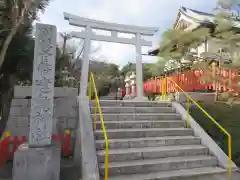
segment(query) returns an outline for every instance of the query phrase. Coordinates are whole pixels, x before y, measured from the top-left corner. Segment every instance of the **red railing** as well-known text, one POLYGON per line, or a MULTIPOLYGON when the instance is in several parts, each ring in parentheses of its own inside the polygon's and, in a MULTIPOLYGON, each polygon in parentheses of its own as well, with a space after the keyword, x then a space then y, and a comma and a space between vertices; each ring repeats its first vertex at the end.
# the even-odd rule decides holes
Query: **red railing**
MULTIPOLYGON (((9 135, 8 137, 4 137, 4 139, 0 141, 0 167, 2 167, 6 161, 13 157, 14 153, 20 145, 27 141, 25 136, 22 136, 20 139, 18 136, 14 136, 12 139, 9 135)), ((64 156, 71 156, 72 154, 70 145, 70 141, 71 137, 70 133, 67 133, 63 136, 52 136, 52 141, 60 141, 62 142, 62 146, 61 149, 64 156)))
POLYGON ((173 79, 183 90, 187 92, 203 90, 215 90, 217 89, 221 91, 237 91, 238 81, 238 72, 237 70, 233 70, 221 68, 217 73, 219 74, 218 77, 222 78, 220 79, 222 80, 217 83, 205 83, 201 78, 201 76, 212 76, 211 72, 209 71, 205 71, 205 72, 199 69, 196 69, 177 74, 175 74, 169 77, 163 78, 165 77, 156 77, 155 79, 151 79, 145 82, 144 85, 144 92, 147 93, 159 93, 163 92, 163 86, 166 86, 167 90, 166 88, 167 93, 174 92, 178 91, 177 90, 177 89, 173 83, 168 79, 173 79), (233 88, 229 88, 228 84, 231 80, 231 87, 233 88), (165 79, 166 85, 163 82, 165 79))

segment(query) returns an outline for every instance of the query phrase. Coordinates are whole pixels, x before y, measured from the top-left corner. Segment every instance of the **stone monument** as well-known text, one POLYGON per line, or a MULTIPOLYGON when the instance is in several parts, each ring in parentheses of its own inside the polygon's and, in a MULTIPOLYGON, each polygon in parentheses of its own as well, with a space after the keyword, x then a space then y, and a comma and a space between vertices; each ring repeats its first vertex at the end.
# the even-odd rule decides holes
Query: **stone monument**
POLYGON ((55 26, 43 24, 36 24, 36 29, 34 57, 32 93, 30 121, 29 144, 24 144, 20 146, 14 155, 13 176, 13 180, 59 180, 60 164, 60 148, 53 144, 52 145, 53 116, 54 81, 55 71, 56 42, 57 31, 55 26))

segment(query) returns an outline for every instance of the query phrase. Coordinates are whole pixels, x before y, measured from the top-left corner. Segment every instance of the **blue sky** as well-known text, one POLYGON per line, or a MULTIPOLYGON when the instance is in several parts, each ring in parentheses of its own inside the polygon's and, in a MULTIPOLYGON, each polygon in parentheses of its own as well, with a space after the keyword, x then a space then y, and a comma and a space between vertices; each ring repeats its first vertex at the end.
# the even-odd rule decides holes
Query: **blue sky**
MULTIPOLYGON (((46 10, 45 13, 40 15, 40 21, 43 23, 52 24, 57 26, 59 32, 66 32, 77 29, 68 25, 68 22, 63 19, 63 11, 84 17, 111 22, 134 25, 159 27, 159 31, 153 38, 153 46, 157 45, 160 39, 161 33, 170 28, 171 28, 176 18, 177 13, 180 6, 184 6, 190 8, 205 12, 211 12, 216 4, 216 0, 118 0, 120 1, 114 0, 53 0, 52 2, 46 10)), ((97 54, 100 60, 105 59, 116 64, 121 65, 125 64, 130 61, 135 62, 135 50, 134 46, 102 42, 97 43, 93 42, 93 46, 97 44, 101 46, 97 54)), ((151 62, 156 59, 143 56, 143 62, 151 62)), ((147 51, 145 47, 142 52, 147 51)))

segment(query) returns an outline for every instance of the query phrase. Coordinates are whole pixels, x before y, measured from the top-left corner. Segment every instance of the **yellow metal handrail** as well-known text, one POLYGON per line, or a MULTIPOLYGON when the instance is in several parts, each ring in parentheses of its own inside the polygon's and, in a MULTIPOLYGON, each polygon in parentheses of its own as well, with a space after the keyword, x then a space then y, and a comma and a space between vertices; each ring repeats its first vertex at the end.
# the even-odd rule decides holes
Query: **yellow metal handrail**
POLYGON ((101 122, 101 129, 102 127, 105 143, 105 167, 104 176, 104 180, 108 180, 108 151, 109 143, 105 126, 102 112, 100 104, 99 99, 95 82, 93 73, 90 73, 90 78, 89 87, 88 91, 89 90, 88 94, 90 101, 92 98, 93 93, 95 98, 94 113, 94 129, 96 129, 97 114, 97 110, 99 114, 99 118, 101 122))
MULTIPOLYGON (((232 137, 228 131, 222 126, 210 115, 195 101, 175 82, 171 77, 170 79, 175 85, 178 89, 184 93, 187 98, 187 108, 186 106, 187 112, 187 120, 186 118, 187 123, 187 127, 190 127, 190 104, 191 102, 195 104, 212 122, 228 137, 228 157, 229 165, 228 170, 229 178, 233 177, 232 176, 232 137)), ((165 79, 167 79, 166 77, 165 79)))

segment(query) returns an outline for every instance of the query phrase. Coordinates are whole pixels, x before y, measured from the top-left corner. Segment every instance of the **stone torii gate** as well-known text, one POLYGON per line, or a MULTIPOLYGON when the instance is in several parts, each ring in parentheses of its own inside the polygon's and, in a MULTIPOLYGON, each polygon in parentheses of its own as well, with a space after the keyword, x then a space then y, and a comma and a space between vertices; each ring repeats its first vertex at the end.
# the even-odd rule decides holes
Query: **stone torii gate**
POLYGON ((71 37, 79 38, 84 39, 84 58, 82 66, 80 86, 80 95, 79 93, 80 98, 84 98, 87 93, 88 80, 89 68, 89 62, 90 58, 89 58, 91 46, 91 40, 103 41, 110 42, 126 44, 131 44, 136 46, 136 72, 137 94, 137 100, 143 100, 143 83, 142 60, 142 46, 152 46, 152 42, 147 40, 142 39, 142 35, 147 36, 153 36, 159 29, 155 27, 143 27, 130 25, 126 25, 113 23, 109 23, 81 17, 68 13, 64 13, 64 19, 69 21, 69 24, 74 26, 83 27, 85 28, 85 31, 77 32, 71 32, 71 37), (101 35, 97 35, 92 31, 93 29, 111 31, 111 36, 101 35), (119 37, 118 34, 119 33, 135 34, 135 38, 127 38, 119 37))

